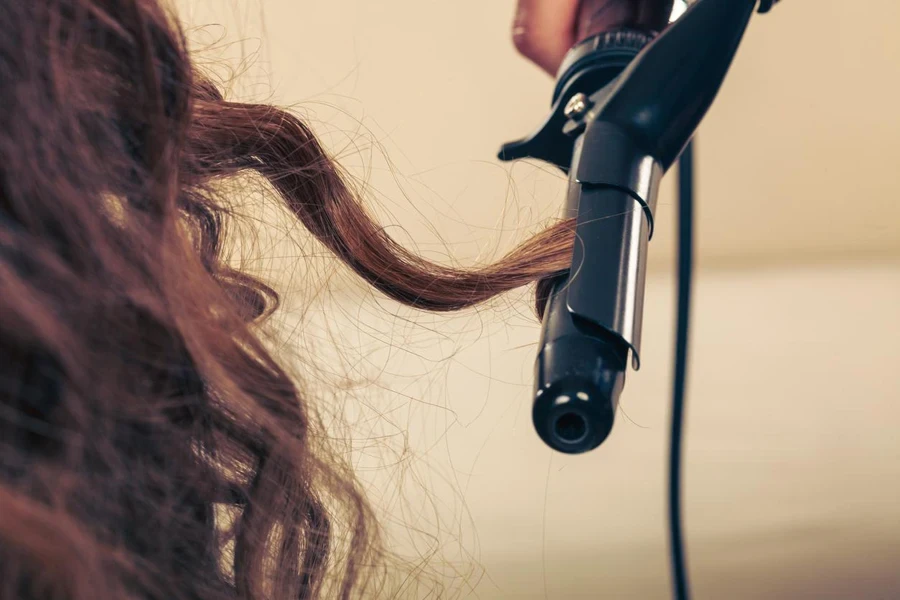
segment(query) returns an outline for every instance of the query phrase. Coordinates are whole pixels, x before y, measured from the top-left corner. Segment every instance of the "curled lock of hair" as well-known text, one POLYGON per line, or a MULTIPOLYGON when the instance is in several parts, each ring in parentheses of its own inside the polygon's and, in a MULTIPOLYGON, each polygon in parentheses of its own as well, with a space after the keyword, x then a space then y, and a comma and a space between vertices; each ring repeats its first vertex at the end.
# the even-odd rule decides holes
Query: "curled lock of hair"
POLYGON ((427 262, 398 245, 371 219, 343 181, 339 170, 300 119, 273 106, 228 102, 192 67, 179 28, 156 0, 33 0, 0 4, 0 428, 0 598, 93 600, 122 599, 345 598, 376 595, 368 574, 382 550, 370 510, 349 469, 326 448, 309 401, 260 341, 256 327, 278 302, 274 290, 225 264, 221 256, 226 212, 207 191, 213 182, 250 170, 266 178, 303 225, 356 273, 391 298, 429 311, 466 309, 503 292, 557 275, 569 265, 573 236, 570 222, 549 228, 495 263, 461 270, 427 262))

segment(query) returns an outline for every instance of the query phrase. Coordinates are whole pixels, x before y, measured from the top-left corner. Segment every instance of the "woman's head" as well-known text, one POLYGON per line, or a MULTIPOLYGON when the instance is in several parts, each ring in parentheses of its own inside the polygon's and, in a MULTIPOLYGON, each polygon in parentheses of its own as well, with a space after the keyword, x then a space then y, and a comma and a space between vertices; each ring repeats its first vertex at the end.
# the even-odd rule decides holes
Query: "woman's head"
POLYGON ((35 0, 0 4, 0 422, 0 598, 315 598, 348 597, 364 590, 381 547, 364 498, 346 467, 328 448, 313 407, 260 340, 258 326, 277 304, 275 291, 228 265, 221 254, 229 214, 212 190, 218 181, 249 171, 265 177, 297 218, 346 265, 390 297, 427 310, 457 310, 564 270, 571 251, 572 229, 564 223, 534 238, 497 263, 465 271, 425 262, 392 241, 367 215, 309 129, 293 115, 270 106, 229 102, 193 67, 174 17, 157 0, 35 0))
POLYGON ((275 306, 274 292, 225 265, 219 258, 224 214, 205 189, 214 179, 254 165, 259 159, 232 148, 221 150, 205 137, 213 127, 229 127, 207 115, 221 99, 192 69, 178 30, 160 5, 145 0, 3 2, 0 24, 0 241, 2 393, 2 561, 3 597, 146 598, 304 597, 316 595, 330 561, 331 504, 345 507, 354 544, 343 580, 348 590, 372 543, 364 502, 356 489, 317 448, 307 407, 296 388, 255 337, 252 325, 275 306), (280 566, 273 579, 267 571, 272 563, 280 566))

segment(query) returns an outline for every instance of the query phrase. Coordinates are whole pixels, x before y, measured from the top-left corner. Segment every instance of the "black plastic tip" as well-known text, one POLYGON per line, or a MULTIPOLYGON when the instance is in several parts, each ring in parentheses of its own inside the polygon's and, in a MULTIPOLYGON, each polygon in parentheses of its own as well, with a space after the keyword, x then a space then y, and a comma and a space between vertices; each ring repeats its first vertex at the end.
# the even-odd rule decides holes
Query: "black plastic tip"
POLYGON ((617 399, 608 397, 595 385, 579 378, 565 380, 538 392, 533 407, 533 420, 536 430, 543 441, 552 448, 563 453, 576 454, 587 452, 596 448, 607 438, 612 429, 614 421, 614 409, 617 399))

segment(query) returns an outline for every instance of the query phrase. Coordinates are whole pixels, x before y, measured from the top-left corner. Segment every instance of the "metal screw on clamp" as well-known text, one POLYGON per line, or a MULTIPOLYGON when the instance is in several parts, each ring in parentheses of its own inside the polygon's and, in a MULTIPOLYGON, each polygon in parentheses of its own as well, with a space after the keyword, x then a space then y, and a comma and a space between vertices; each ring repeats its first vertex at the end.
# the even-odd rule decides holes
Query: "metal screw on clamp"
POLYGON ((568 101, 564 109, 564 116, 570 119, 578 119, 582 117, 588 112, 591 107, 591 102, 586 94, 580 92, 573 95, 568 101))

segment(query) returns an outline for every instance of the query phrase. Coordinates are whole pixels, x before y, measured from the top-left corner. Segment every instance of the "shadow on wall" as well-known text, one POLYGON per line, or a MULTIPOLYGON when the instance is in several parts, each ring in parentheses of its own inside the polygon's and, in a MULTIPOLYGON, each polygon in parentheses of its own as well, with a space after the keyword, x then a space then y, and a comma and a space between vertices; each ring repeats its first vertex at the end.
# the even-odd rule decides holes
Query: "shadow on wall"
MULTIPOLYGON (((657 274, 648 281, 642 371, 631 374, 612 435, 596 452, 577 457, 554 454, 540 443, 530 424, 531 377, 538 330, 525 297, 501 300, 490 307, 456 316, 420 315, 359 291, 336 295, 310 311, 300 339, 314 340, 303 356, 315 356, 328 371, 310 366, 320 391, 332 390, 333 405, 351 415, 360 472, 387 521, 394 547, 412 557, 432 556, 430 564, 445 574, 448 585, 466 594, 470 584, 481 598, 667 598, 669 593, 665 520, 665 471, 674 301, 671 277, 657 274), (323 372, 360 381, 355 389, 328 384, 323 372)), ((900 418, 900 312, 900 264, 865 267, 769 269, 738 272, 706 271, 697 280, 686 448, 686 525, 696 597, 749 599, 846 598, 879 600, 900 597, 900 447, 896 424, 900 418)))

